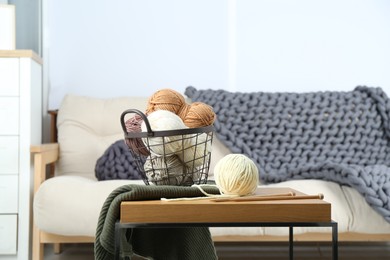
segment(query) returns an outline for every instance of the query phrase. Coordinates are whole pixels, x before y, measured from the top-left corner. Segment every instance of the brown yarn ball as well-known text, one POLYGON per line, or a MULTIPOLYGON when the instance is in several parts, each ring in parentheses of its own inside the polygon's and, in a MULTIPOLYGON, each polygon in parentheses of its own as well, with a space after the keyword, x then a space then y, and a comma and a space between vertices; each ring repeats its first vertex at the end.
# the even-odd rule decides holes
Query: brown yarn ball
MULTIPOLYGON (((141 138, 125 138, 125 141, 128 147, 133 151, 138 154, 142 155, 149 156, 150 154, 149 150, 146 148, 141 138)), ((134 133, 141 132, 141 125, 143 121, 142 117, 140 115, 136 114, 125 122, 126 130, 129 133, 134 133)))
MULTIPOLYGON (((181 107, 181 108, 178 114, 177 114, 183 121, 185 124, 184 120, 185 121, 186 116, 188 113, 190 109, 190 105, 186 103, 181 107)), ((186 123, 185 125, 187 126, 186 123)))
POLYGON ((170 89, 161 89, 153 94, 149 99, 148 101, 148 105, 146 111, 147 115, 157 110, 167 110, 176 114, 177 115, 179 115, 182 108, 182 107, 186 105, 184 97, 178 92, 174 90, 170 89))
POLYGON ((200 102, 193 102, 189 107, 188 111, 185 116, 183 120, 184 124, 189 127, 191 128, 195 128, 208 126, 214 123, 216 116, 214 112, 212 107, 204 103, 200 102))

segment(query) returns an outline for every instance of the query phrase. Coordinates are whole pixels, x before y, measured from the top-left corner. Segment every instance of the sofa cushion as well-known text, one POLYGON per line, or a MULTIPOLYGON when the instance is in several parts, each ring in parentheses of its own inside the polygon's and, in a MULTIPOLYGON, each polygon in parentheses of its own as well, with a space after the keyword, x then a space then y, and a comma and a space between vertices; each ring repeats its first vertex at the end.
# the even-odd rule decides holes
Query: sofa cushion
POLYGON ((106 149, 114 142, 124 137, 120 122, 120 115, 127 109, 133 108, 145 111, 148 98, 144 97, 123 97, 107 99, 103 99, 71 95, 64 96, 64 98, 59 109, 57 121, 58 136, 58 140, 60 147, 60 159, 56 168, 56 175, 77 175, 95 179, 94 172, 95 166, 98 158, 102 156, 106 149))
POLYGON ((126 184, 133 183, 143 184, 143 181, 137 180, 117 180, 99 181, 88 178, 77 176, 58 176, 47 180, 41 185, 34 198, 34 209, 33 211, 35 223, 41 230, 51 233, 63 235, 88 236, 95 236, 96 229, 102 205, 111 192, 118 187, 126 184))
POLYGON ((231 153, 229 149, 219 140, 216 134, 214 134, 212 146, 211 158, 210 161, 209 174, 209 178, 210 180, 214 179, 214 169, 217 162, 225 156, 231 153))
MULTIPOLYGON (((58 176, 44 182, 34 197, 34 219, 38 227, 47 232, 64 235, 87 236, 94 236, 101 208, 105 200, 112 191, 118 187, 129 183, 144 185, 143 181, 137 180, 119 180, 99 181, 77 176, 58 176)), ((303 192, 307 194, 314 194, 323 193, 326 201, 332 203, 332 219, 338 222, 339 233, 346 232, 390 233, 390 225, 366 203, 359 193, 349 187, 342 187, 335 183, 318 180, 294 180, 266 186, 273 187, 289 187, 303 192)), ((242 235, 249 236, 264 235, 288 235, 288 228, 278 227, 257 227, 253 228, 241 227, 218 228, 209 228, 213 236, 242 235)), ((331 232, 329 227, 295 227, 293 233, 298 234, 306 232, 331 232)))
MULTIPOLYGON (((339 232, 345 232, 349 231, 349 227, 354 214, 349 206, 350 204, 345 197, 340 185, 335 183, 321 180, 295 180, 291 181, 288 181, 275 184, 270 184, 266 186, 273 187, 289 187, 297 190, 309 195, 316 195, 320 193, 324 194, 324 200, 331 203, 331 215, 332 219, 338 223, 338 228, 339 232)), ((294 228, 294 233, 314 232, 312 231, 321 232, 329 232, 332 230, 328 227, 300 227, 298 228, 294 228)), ((277 228, 265 228, 265 234, 270 235, 288 235, 288 228, 277 228)))
MULTIPOLYGON (((87 178, 76 176, 60 176, 50 179, 44 182, 36 194, 34 200, 34 218, 38 227, 47 232, 65 235, 94 236, 98 219, 102 205, 112 190, 123 185, 131 183, 137 183, 143 185, 143 181, 129 180, 120 180, 98 181, 87 178)), ((355 217, 343 192, 339 185, 331 182, 316 180, 300 180, 298 181, 290 181, 277 184, 267 185, 270 187, 290 187, 301 191, 307 194, 314 194, 323 193, 326 201, 332 203, 332 219, 338 222, 339 231, 344 232, 349 231, 351 222, 355 217)), ((212 234, 220 236, 233 235, 260 235, 264 234, 273 235, 288 235, 288 228, 265 228, 261 227, 251 228, 240 228, 211 228, 212 234)), ((298 234, 307 231, 313 231, 330 232, 329 228, 310 228, 302 227, 294 229, 294 233, 298 234)), ((367 232, 374 228, 377 224, 369 221, 366 225, 367 232)), ((367 208, 365 213, 371 215, 372 208, 367 208)))
POLYGON ((387 221, 377 212, 370 206, 364 198, 356 189, 346 186, 341 186, 343 192, 349 204, 350 209, 353 213, 351 221, 349 226, 351 232, 359 232, 375 234, 390 234, 390 223, 387 221))

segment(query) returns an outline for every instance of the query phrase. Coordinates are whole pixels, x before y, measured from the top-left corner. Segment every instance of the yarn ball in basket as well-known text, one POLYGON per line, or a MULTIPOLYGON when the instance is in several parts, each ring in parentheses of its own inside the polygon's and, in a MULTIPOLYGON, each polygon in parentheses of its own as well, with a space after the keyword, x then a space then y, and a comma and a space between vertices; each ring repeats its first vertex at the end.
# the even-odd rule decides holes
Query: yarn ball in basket
POLYGON ((202 102, 195 102, 191 104, 187 104, 183 95, 176 91, 171 89, 161 89, 153 94, 149 99, 146 111, 147 115, 155 111, 160 110, 166 110, 176 114, 181 118, 186 126, 191 128, 195 128, 207 126, 213 124, 216 118, 215 114, 212 107, 202 102))
POLYGON ((201 134, 187 135, 186 137, 190 143, 179 152, 177 154, 182 161, 189 167, 194 168, 202 166, 204 167, 208 167, 209 157, 210 159, 211 153, 212 143, 211 136, 207 133, 199 133, 201 134))
POLYGON ((232 195, 244 196, 253 194, 259 184, 259 178, 258 169, 254 162, 249 158, 242 154, 228 154, 221 159, 217 162, 214 168, 214 175, 216 184, 223 194, 232 195))
MULTIPOLYGON (((172 135, 174 136, 157 137, 153 137, 141 138, 146 147, 150 150, 152 154, 157 155, 170 155, 175 154, 183 149, 183 147, 187 147, 190 143, 189 139, 185 139, 180 135, 172 135)), ((177 130, 189 128, 184 125, 184 124, 180 117, 172 112, 165 110, 158 110, 151 113, 147 116, 152 131, 158 131, 177 130)), ((147 132, 146 123, 142 121, 141 128, 142 132, 147 132)))
POLYGON ((195 102, 191 104, 190 104, 188 109, 186 111, 182 118, 184 117, 183 122, 184 120, 185 125, 191 128, 195 128, 207 126, 213 124, 216 118, 216 116, 211 106, 201 102, 195 102))
POLYGON ((148 115, 153 112, 159 110, 167 110, 179 116, 180 112, 186 104, 185 100, 183 95, 176 91, 171 89, 161 89, 156 92, 149 98, 146 113, 148 115))
MULTIPOLYGON (((145 146, 141 138, 125 138, 126 143, 129 148, 134 152, 138 154, 147 156, 151 154, 150 153, 149 151, 145 146)), ((136 114, 134 116, 125 121, 126 131, 129 133, 134 133, 141 132, 141 125, 143 121, 142 117, 140 115, 136 114)))
POLYGON ((181 161, 176 155, 166 156, 158 156, 152 155, 147 157, 144 166, 145 176, 147 177, 148 181, 156 185, 190 185, 193 183, 192 176, 187 176, 189 169, 181 161))

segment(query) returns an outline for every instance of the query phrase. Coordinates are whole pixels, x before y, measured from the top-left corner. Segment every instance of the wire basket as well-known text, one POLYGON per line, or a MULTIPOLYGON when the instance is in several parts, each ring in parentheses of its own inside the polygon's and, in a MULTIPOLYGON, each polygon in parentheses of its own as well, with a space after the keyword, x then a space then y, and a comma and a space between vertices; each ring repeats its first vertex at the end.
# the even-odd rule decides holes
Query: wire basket
POLYGON ((146 185, 163 185, 190 186, 194 184, 204 184, 207 182, 210 163, 214 127, 212 125, 204 127, 161 131, 153 131, 146 115, 140 111, 135 109, 128 109, 123 112, 120 119, 126 143, 135 161, 140 174, 146 185), (131 118, 131 114, 134 118, 138 117, 139 122, 144 122, 148 132, 129 132, 125 122, 131 118))

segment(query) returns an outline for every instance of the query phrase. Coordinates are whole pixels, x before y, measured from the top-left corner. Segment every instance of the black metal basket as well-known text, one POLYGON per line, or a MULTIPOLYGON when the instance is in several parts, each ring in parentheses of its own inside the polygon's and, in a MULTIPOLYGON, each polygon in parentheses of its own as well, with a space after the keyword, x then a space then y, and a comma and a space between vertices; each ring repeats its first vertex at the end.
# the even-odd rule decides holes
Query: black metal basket
POLYGON ((207 182, 210 163, 214 127, 212 125, 204 127, 162 131, 153 131, 146 115, 141 111, 134 109, 128 109, 123 112, 120 119, 126 143, 136 162, 139 171, 145 184, 185 186, 190 186, 194 184, 204 184, 207 182), (145 124, 147 132, 128 132, 126 122, 131 114, 140 117, 145 124))

